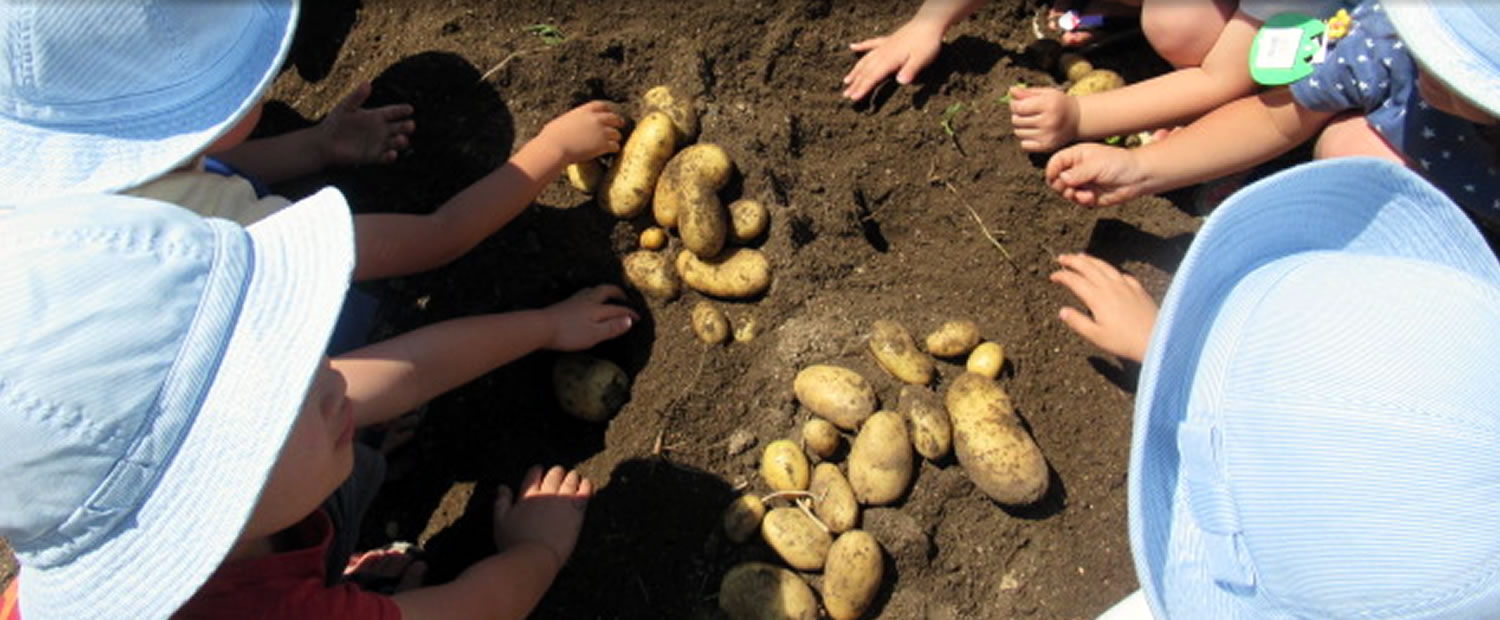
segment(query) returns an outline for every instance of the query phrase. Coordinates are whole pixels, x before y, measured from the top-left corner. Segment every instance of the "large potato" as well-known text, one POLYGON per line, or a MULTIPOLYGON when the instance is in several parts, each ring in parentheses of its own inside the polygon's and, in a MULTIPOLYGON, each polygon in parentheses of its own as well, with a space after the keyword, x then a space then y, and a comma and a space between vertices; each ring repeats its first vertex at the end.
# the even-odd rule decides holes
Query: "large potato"
POLYGON ((756 250, 748 248, 737 248, 711 259, 701 259, 691 251, 684 250, 677 256, 676 267, 684 283, 693 289, 711 296, 732 299, 741 299, 754 297, 763 293, 769 288, 772 278, 769 262, 763 254, 756 250))
POLYGON ((650 297, 665 301, 676 298, 680 294, 681 285, 672 267, 664 255, 648 250, 639 250, 626 255, 622 262, 625 278, 630 285, 650 297))
POLYGON ((784 568, 761 562, 746 562, 731 568, 722 579, 718 596, 718 606, 733 620, 818 620, 818 603, 810 587, 798 575, 784 568))
POLYGON ((691 321, 693 330, 698 338, 706 344, 720 344, 726 341, 729 336, 729 323, 727 318, 721 310, 706 301, 700 301, 694 307, 691 314, 691 321))
POLYGON ((844 533, 835 540, 828 553, 822 585, 823 601, 830 617, 836 620, 855 620, 864 614, 873 602, 883 580, 884 561, 881 546, 873 536, 863 530, 851 530, 844 533))
POLYGON ((936 461, 946 456, 950 452, 952 441, 952 431, 949 417, 942 404, 934 393, 925 387, 913 386, 902 386, 898 400, 897 413, 907 420, 910 426, 912 443, 916 451, 929 461, 936 461))
POLYGON ((978 325, 974 321, 966 320, 955 320, 945 322, 936 330, 926 336, 925 341, 927 351, 934 356, 948 358, 961 356, 970 352, 980 341, 980 333, 978 325))
POLYGON ((685 247, 701 258, 712 258, 722 251, 729 232, 729 214, 717 195, 733 174, 733 163, 723 148, 715 144, 701 143, 684 148, 668 162, 655 189, 653 214, 658 224, 665 228, 677 227, 685 247))
POLYGON ((811 418, 804 425, 801 432, 804 444, 812 453, 822 459, 829 459, 837 452, 841 438, 839 431, 831 422, 821 418, 811 418))
POLYGON ((842 367, 827 365, 811 365, 799 372, 794 381, 794 394, 801 405, 842 429, 854 430, 875 411, 876 399, 873 389, 858 373, 842 367))
POLYGON ((913 454, 905 423, 897 414, 887 411, 880 411, 873 414, 866 420, 853 442, 848 459, 849 481, 859 502, 866 505, 885 505, 897 501, 907 490, 913 475, 913 454))
POLYGON ((856 527, 859 517, 859 505, 850 484, 836 465, 832 463, 824 462, 816 466, 812 473, 809 491, 813 497, 812 505, 815 514, 834 533, 844 532, 856 527))
POLYGON ((791 507, 779 507, 769 511, 761 522, 762 537, 768 544, 792 568, 805 571, 817 571, 823 568, 828 550, 832 543, 832 536, 815 521, 800 509, 791 507))
POLYGON ((805 455, 796 443, 787 439, 779 439, 768 444, 764 450, 761 463, 761 473, 767 484, 773 491, 807 490, 809 482, 809 464, 805 455))
POLYGON ((766 507, 760 498, 751 494, 745 494, 733 501, 726 509, 722 519, 724 531, 730 540, 737 543, 743 543, 754 533, 759 531, 761 522, 766 512, 766 507))
POLYGON ((890 374, 903 382, 920 385, 925 385, 932 381, 935 367, 930 357, 918 350, 913 339, 904 327, 895 321, 885 320, 876 320, 873 325, 869 340, 869 348, 879 365, 890 374))
POLYGON ((946 405, 953 425, 955 454, 968 476, 983 491, 997 502, 1010 505, 1025 505, 1039 500, 1046 492, 1049 480, 1048 466, 1040 449, 1023 427, 1015 414, 1009 398, 1002 388, 992 380, 982 375, 966 372, 953 382, 946 395, 946 405))
POLYGON ((659 176, 677 146, 676 130, 667 114, 658 111, 649 113, 640 121, 627 139, 619 155, 601 182, 596 199, 606 211, 620 218, 631 218, 641 213, 650 202, 659 176))
POLYGON ((699 121, 693 97, 666 85, 650 88, 642 97, 643 109, 648 112, 656 110, 662 111, 670 117, 678 135, 678 144, 685 144, 693 141, 699 130, 699 121))
POLYGON ((1116 72, 1106 69, 1092 69, 1079 77, 1066 91, 1067 95, 1078 96, 1100 93, 1120 88, 1125 85, 1124 79, 1116 72))
POLYGON ((759 201, 750 199, 740 199, 731 203, 728 208, 730 216, 732 240, 740 244, 750 243, 761 236, 769 226, 769 213, 766 207, 759 201))
POLYGON ((561 408, 568 413, 584 420, 597 422, 607 420, 617 412, 630 397, 630 382, 624 371, 612 362, 582 354, 567 354, 557 358, 552 371, 554 393, 561 408))

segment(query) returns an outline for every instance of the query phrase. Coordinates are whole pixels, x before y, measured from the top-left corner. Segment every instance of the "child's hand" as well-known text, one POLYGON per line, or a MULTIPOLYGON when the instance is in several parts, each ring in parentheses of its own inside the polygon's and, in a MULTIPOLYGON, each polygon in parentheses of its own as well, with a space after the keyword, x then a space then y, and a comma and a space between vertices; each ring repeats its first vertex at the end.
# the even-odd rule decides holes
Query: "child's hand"
POLYGON ((557 563, 555 569, 560 569, 572 553, 583 521, 587 504, 593 493, 593 483, 576 472, 555 465, 544 473, 540 466, 533 466, 526 474, 521 486, 520 498, 516 500, 508 487, 500 486, 494 508, 494 541, 501 553, 520 544, 538 544, 553 552, 557 563))
POLYGON ((371 85, 366 81, 343 99, 317 126, 317 141, 325 165, 356 165, 368 163, 390 163, 396 160, 400 151, 409 145, 409 135, 414 131, 415 123, 409 118, 414 110, 409 104, 396 104, 370 109, 361 107, 371 94, 371 85))
POLYGON ((1094 144, 1078 144, 1058 152, 1049 159, 1046 170, 1047 183, 1069 200, 1084 206, 1112 206, 1146 193, 1148 179, 1133 150, 1094 144))
POLYGON ((1063 268, 1049 275, 1050 280, 1067 288, 1087 306, 1088 315, 1072 307, 1062 307, 1058 317, 1076 333, 1106 352, 1137 362, 1143 360, 1157 314, 1157 305, 1135 277, 1125 274, 1100 259, 1082 253, 1059 256, 1058 261, 1063 268))
POLYGON ((578 351, 587 349, 602 341, 616 337, 626 332, 639 318, 638 314, 627 307, 606 302, 612 299, 624 300, 625 296, 622 290, 612 285, 600 285, 579 291, 567 299, 548 307, 545 311, 553 317, 556 325, 553 341, 546 348, 562 351, 578 351))
POLYGON ((1048 152, 1062 148, 1076 139, 1079 119, 1079 107, 1076 99, 1057 88, 1038 88, 1012 87, 1009 91, 1011 98, 1011 122, 1022 149, 1029 152, 1048 152))
POLYGON ((606 101, 592 101, 573 109, 547 123, 537 137, 557 147, 561 152, 564 163, 570 164, 595 158, 606 153, 618 152, 621 147, 621 130, 626 122, 615 113, 606 101))
POLYGON ((852 100, 859 101, 891 73, 896 72, 896 81, 901 84, 908 84, 938 55, 945 26, 939 21, 917 17, 908 22, 891 35, 874 38, 851 44, 850 49, 856 52, 867 52, 842 80, 846 87, 842 95, 852 100))

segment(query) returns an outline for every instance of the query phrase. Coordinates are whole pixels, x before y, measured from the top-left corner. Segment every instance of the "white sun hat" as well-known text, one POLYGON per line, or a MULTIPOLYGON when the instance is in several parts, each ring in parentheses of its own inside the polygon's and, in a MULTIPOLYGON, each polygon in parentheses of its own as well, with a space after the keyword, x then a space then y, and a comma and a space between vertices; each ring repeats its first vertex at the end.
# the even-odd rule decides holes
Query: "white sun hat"
POLYGON ((242 119, 273 81, 290 47, 297 15, 297 0, 182 1, 178 0, 7 0, 0 2, 0 162, 0 203, 39 199, 66 193, 112 192, 139 185, 184 164, 242 119))
POLYGON ((1180 266, 1162 306, 1143 365, 1136 402, 1128 487, 1130 538, 1139 581, 1156 619, 1340 618, 1494 618, 1500 610, 1500 409, 1500 267, 1480 233, 1453 202, 1407 168, 1372 158, 1343 158, 1300 166, 1260 181, 1235 194, 1206 221, 1180 266))
POLYGON ((1423 65, 1451 89, 1496 117, 1500 117, 1500 3, 1493 0, 1389 0, 1381 4, 1402 41, 1423 65))
POLYGON ((20 559, 20 612, 26 620, 166 617, 183 604, 219 565, 247 522, 306 396, 347 290, 354 254, 351 217, 341 193, 326 189, 247 228, 147 199, 115 195, 62 197, 17 209, 0 217, 0 365, 0 515, 0 530, 20 559))

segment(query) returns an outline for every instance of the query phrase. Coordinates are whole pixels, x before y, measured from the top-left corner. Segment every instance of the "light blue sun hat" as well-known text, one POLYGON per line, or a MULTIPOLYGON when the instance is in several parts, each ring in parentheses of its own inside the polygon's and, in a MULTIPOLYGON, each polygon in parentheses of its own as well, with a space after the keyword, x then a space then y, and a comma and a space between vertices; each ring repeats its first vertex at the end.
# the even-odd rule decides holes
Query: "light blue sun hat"
POLYGON ((1207 220, 1181 264, 1159 315, 1142 369, 1135 413, 1129 476, 1129 532, 1138 578, 1156 619, 1339 618, 1494 618, 1500 615, 1500 386, 1500 264, 1462 210, 1417 175, 1398 165, 1367 158, 1345 158, 1304 165, 1264 179, 1234 195, 1207 220))
POLYGON ((1418 61, 1450 88, 1494 116, 1500 117, 1500 3, 1493 0, 1387 0, 1381 4, 1401 39, 1418 61))
POLYGON ((184 1, 180 0, 5 0, 0 3, 0 141, 0 204, 72 193, 113 192, 138 185, 186 163, 244 117, 274 80, 291 44, 297 13, 297 0, 184 1))
POLYGON ((340 309, 354 262, 351 219, 344 198, 334 189, 326 189, 247 228, 147 199, 114 195, 57 198, 0 214, 0 365, 0 530, 20 559, 20 612, 26 620, 168 617, 215 571, 243 529, 303 403, 340 309))

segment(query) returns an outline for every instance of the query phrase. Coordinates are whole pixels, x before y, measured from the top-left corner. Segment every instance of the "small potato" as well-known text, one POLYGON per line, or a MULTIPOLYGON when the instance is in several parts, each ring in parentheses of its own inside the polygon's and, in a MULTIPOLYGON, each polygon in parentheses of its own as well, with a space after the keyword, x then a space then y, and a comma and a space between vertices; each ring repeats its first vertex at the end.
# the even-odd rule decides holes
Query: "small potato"
POLYGON ((734 242, 741 244, 749 243, 760 237, 769 228, 769 213, 766 207, 759 201, 750 199, 741 199, 733 202, 728 206, 731 223, 731 237, 734 242))
POLYGON ((1042 452, 1017 418, 1008 396, 992 379, 967 371, 950 385, 945 400, 954 429, 954 449, 959 462, 972 481, 996 502, 1009 505, 1024 505, 1036 502, 1046 493, 1049 482, 1049 470, 1042 452))
POLYGON ((815 467, 812 474, 809 490, 813 497, 812 505, 814 513, 834 533, 848 531, 857 525, 859 517, 859 505, 851 485, 834 463, 823 462, 815 467))
POLYGON ((990 379, 997 377, 1005 362, 1004 349, 1000 344, 993 342, 984 342, 976 347, 971 353, 966 363, 966 371, 982 375, 990 379))
POLYGON ((1080 96, 1105 92, 1123 87, 1125 83, 1124 79, 1116 72, 1105 69, 1092 69, 1075 80, 1073 85, 1068 88, 1066 94, 1074 96, 1080 96))
POLYGON ((913 339, 904 327, 895 321, 885 320, 876 320, 873 325, 869 340, 869 348, 879 365, 894 377, 904 382, 919 385, 925 385, 931 382, 934 372, 933 362, 927 355, 918 350, 913 339))
POLYGON ((612 362, 582 354, 567 354, 557 358, 552 371, 554 393, 561 408, 568 413, 584 420, 596 422, 606 421, 618 411, 630 398, 630 382, 624 371, 612 362))
POLYGON ((667 241, 667 236, 664 230, 658 227, 653 226, 647 228, 641 232, 639 239, 639 244, 643 250, 658 250, 664 247, 667 241))
POLYGON ((903 386, 900 392, 897 411, 910 425, 912 443, 916 451, 929 461, 936 461, 946 456, 952 448, 952 431, 949 417, 935 393, 924 387, 912 386, 903 386))
POLYGON ((844 430, 854 430, 869 416, 874 412, 877 403, 873 389, 858 373, 842 367, 827 365, 811 365, 799 372, 794 381, 794 394, 802 406, 844 430))
POLYGON ((840 535, 830 548, 826 562, 824 578, 822 582, 823 602, 832 620, 856 620, 866 612, 874 600, 883 580, 884 561, 881 547, 873 535, 861 530, 851 530, 840 535))
POLYGON ((748 315, 742 315, 736 319, 733 331, 733 338, 736 342, 745 343, 752 341, 758 333, 758 322, 755 316, 746 314, 748 315))
POLYGON ((818 603, 812 590, 800 576, 784 568, 763 562, 745 562, 730 569, 722 579, 718 596, 718 605, 731 620, 819 620, 818 603))
POLYGON ((674 127, 677 131, 679 144, 685 144, 693 141, 699 130, 699 121, 693 97, 666 85, 660 85, 647 90, 642 97, 643 109, 647 111, 659 110, 667 114, 671 119, 674 127))
POLYGON ((729 539, 736 543, 743 543, 748 540, 751 535, 759 531, 761 522, 766 513, 766 507, 760 498, 751 494, 745 494, 733 501, 725 510, 722 521, 724 530, 729 539))
POLYGON ((925 341, 927 351, 934 356, 946 358, 958 357, 967 354, 980 343, 980 333, 978 325, 974 321, 964 320, 952 320, 944 323, 936 330, 926 336, 925 341))
POLYGON ((812 418, 807 421, 802 428, 802 438, 808 450, 821 459, 827 459, 837 452, 841 438, 839 431, 831 422, 821 418, 812 418))
POLYGON ((692 327, 699 340, 711 345, 716 345, 725 342, 729 336, 729 323, 722 311, 708 302, 700 301, 693 307, 691 319, 692 327))
POLYGON ((663 227, 677 226, 684 246, 701 258, 712 258, 722 251, 730 228, 729 213, 716 194, 728 182, 734 171, 732 160, 722 147, 708 143, 700 143, 686 147, 668 162, 655 189, 653 215, 663 227))
POLYGON ((1068 81, 1076 81, 1082 79, 1085 75, 1094 70, 1093 66, 1086 58, 1079 54, 1073 53, 1063 53, 1059 59, 1059 68, 1068 81))
POLYGON ((804 571, 817 571, 822 569, 833 537, 800 509, 791 507, 778 507, 770 510, 762 520, 761 529, 762 537, 791 568, 804 571))
POLYGON ((779 439, 768 444, 763 452, 761 464, 761 473, 767 484, 774 491, 802 491, 808 488, 810 473, 809 463, 801 448, 794 442, 788 439, 779 439))
POLYGON ((604 167, 596 160, 592 159, 568 165, 566 169, 566 175, 569 182, 574 188, 583 193, 593 195, 597 189, 605 171, 604 167))
POLYGON ((770 263, 761 252, 748 248, 736 248, 712 259, 701 259, 690 251, 684 250, 677 256, 676 267, 683 280, 690 288, 711 296, 732 299, 752 298, 764 293, 771 285, 772 277, 770 263))
POLYGON ((626 140, 619 155, 602 179, 596 199, 606 211, 621 219, 632 218, 641 213, 650 202, 660 174, 676 148, 676 132, 670 119, 664 112, 651 112, 642 118, 626 140))
POLYGON ((912 447, 907 435, 906 423, 897 414, 887 411, 873 413, 864 423, 852 445, 848 460, 849 480, 857 498, 863 505, 884 505, 893 503, 902 497, 911 482, 913 471, 912 447))
POLYGON ((674 271, 666 258, 660 254, 649 250, 641 250, 628 254, 623 260, 623 269, 626 280, 633 287, 650 297, 667 302, 680 294, 681 285, 674 271))

